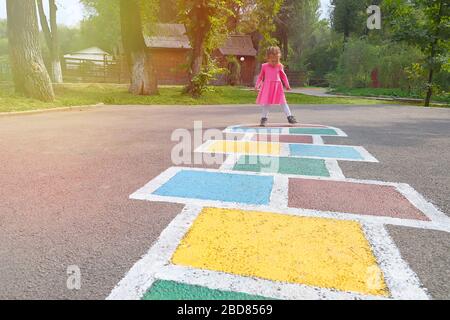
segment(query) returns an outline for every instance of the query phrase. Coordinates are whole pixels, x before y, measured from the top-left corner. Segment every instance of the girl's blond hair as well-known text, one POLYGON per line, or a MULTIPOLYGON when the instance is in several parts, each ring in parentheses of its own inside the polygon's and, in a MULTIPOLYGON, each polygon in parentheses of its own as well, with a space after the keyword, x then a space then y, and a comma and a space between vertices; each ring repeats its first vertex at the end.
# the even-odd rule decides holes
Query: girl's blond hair
POLYGON ((277 46, 272 46, 268 48, 266 53, 266 57, 269 58, 269 56, 273 55, 277 55, 281 57, 282 53, 281 55, 281 49, 277 46))

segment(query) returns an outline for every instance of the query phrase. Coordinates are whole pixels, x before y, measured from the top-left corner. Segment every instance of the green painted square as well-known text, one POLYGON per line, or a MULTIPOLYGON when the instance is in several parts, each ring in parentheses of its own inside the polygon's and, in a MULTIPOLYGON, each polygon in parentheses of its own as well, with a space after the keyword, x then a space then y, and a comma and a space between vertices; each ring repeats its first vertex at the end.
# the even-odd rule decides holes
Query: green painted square
POLYGON ((338 136, 338 134, 335 129, 317 128, 290 128, 289 130, 290 134, 312 135, 323 135, 338 136))
POLYGON ((157 280, 143 297, 142 300, 171 300, 169 301, 177 300, 270 300, 269 298, 253 295, 243 293, 210 289, 205 287, 185 284, 173 281, 157 280))
POLYGON ((330 177, 330 173, 327 168, 325 160, 317 159, 282 157, 258 156, 242 156, 235 165, 233 169, 237 171, 258 172, 277 173, 281 174, 300 175, 309 176, 330 177))

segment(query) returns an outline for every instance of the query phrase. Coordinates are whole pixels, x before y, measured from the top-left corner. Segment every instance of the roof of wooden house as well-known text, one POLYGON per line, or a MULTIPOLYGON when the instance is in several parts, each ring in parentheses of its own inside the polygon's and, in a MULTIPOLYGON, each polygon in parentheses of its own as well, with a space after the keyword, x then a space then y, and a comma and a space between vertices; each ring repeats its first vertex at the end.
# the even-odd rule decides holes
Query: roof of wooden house
MULTIPOLYGON (((148 48, 153 48, 185 49, 192 49, 189 40, 186 34, 186 27, 182 24, 157 24, 151 28, 151 35, 145 35, 145 42, 148 48)), ((251 36, 247 35, 230 35, 226 41, 219 49, 220 53, 224 55, 249 56, 256 56, 257 52, 253 46, 251 36)))
POLYGON ((152 35, 147 35, 144 37, 147 47, 152 48, 161 48, 184 49, 192 49, 189 40, 186 34, 186 30, 184 24, 157 24, 152 27, 152 35))
POLYGON ((257 52, 253 45, 252 41, 251 36, 247 35, 230 35, 224 44, 218 49, 222 54, 226 56, 232 55, 239 56, 256 56, 257 52))

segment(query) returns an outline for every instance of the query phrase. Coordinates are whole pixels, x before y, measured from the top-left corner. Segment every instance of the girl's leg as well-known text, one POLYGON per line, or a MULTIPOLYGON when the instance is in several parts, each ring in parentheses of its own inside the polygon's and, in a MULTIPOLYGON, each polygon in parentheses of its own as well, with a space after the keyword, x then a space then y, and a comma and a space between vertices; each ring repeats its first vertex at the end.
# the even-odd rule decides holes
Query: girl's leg
POLYGON ((288 105, 289 104, 283 104, 283 108, 286 115, 289 123, 292 124, 296 124, 298 123, 294 116, 292 114, 288 105))
POLYGON ((292 116, 292 114, 290 108, 288 104, 282 104, 283 109, 286 116, 288 117, 292 116))
POLYGON ((268 118, 269 113, 270 109, 270 105, 263 105, 262 108, 261 118, 268 118))

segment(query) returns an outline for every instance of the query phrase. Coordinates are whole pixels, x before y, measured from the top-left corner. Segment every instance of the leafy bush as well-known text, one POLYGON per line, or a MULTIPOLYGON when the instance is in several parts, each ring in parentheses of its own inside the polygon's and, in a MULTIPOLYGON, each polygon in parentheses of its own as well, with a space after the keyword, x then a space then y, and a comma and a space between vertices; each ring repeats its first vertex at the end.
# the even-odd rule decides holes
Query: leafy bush
POLYGON ((241 77, 241 64, 237 58, 236 56, 227 56, 228 70, 228 84, 233 86, 239 84, 241 77))
POLYGON ((420 89, 422 85, 420 83, 426 80, 423 68, 416 69, 419 67, 418 62, 423 61, 423 56, 419 50, 413 47, 403 44, 390 42, 381 46, 380 51, 380 58, 377 67, 379 71, 379 79, 380 83, 383 88, 400 88, 405 90, 414 91, 420 89))
POLYGON ((336 71, 332 72, 326 76, 332 87, 338 87, 361 88, 369 86, 371 79, 371 73, 377 65, 380 52, 380 47, 370 44, 366 38, 356 39, 354 38, 349 40, 345 45, 343 54, 340 57, 336 71))
MULTIPOLYGON (((377 44, 373 44, 366 38, 357 39, 353 38, 345 45, 344 50, 339 58, 336 70, 327 75, 330 85, 335 88, 367 88, 371 86, 371 74, 376 68, 378 71, 378 80, 381 88, 397 88, 415 95, 421 96, 426 88, 428 74, 424 67, 424 56, 418 48, 402 43, 386 42, 377 44)), ((437 75, 435 83, 439 84, 434 88, 435 92, 448 91, 448 83, 449 76, 444 67, 437 75)))
POLYGON ((203 65, 201 71, 197 75, 193 77, 191 83, 185 88, 184 92, 191 94, 195 98, 200 97, 208 88, 208 84, 218 75, 226 72, 226 68, 221 68, 217 66, 217 62, 209 57, 207 57, 205 65, 203 65))

